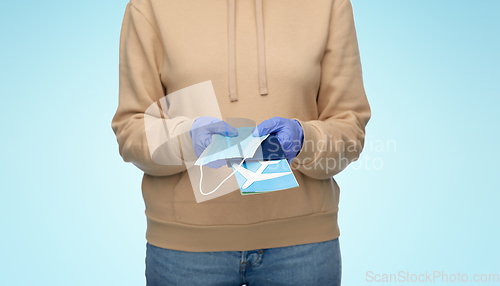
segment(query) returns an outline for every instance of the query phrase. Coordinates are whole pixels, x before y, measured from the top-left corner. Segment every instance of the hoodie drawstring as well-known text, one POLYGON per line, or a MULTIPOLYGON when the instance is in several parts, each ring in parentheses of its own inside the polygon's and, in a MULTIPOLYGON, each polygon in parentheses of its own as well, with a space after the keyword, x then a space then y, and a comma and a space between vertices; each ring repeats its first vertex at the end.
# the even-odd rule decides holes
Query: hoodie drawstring
POLYGON ((228 32, 229 44, 229 80, 230 98, 231 102, 237 101, 236 86, 236 77, 235 56, 236 58, 235 51, 235 0, 229 0, 229 19, 228 26, 229 34, 228 32))
POLYGON ((265 41, 264 37, 263 14, 262 0, 256 0, 256 14, 258 45, 259 67, 259 76, 260 94, 265 95, 268 93, 267 88, 266 70, 265 47, 264 43, 265 41))
MULTIPOLYGON (((262 0, 255 0, 256 14, 257 32, 258 54, 258 71, 260 95, 268 95, 266 73, 266 67, 264 38, 263 9, 262 0)), ((237 101, 238 99, 236 88, 236 64, 235 41, 235 0, 229 0, 229 6, 228 36, 229 42, 229 82, 230 98, 231 102, 237 101)))

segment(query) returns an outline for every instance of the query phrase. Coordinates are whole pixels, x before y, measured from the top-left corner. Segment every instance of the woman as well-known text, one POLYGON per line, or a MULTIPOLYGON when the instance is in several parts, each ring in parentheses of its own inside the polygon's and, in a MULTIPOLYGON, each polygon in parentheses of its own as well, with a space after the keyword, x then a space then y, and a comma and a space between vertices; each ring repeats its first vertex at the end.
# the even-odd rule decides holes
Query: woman
POLYGON ((340 190, 333 177, 358 157, 364 144, 365 128, 371 114, 363 85, 360 59, 351 0, 239 0, 131 0, 126 7, 120 39, 120 76, 119 105, 111 124, 119 144, 120 154, 126 162, 132 162, 144 172, 142 191, 146 207, 147 225, 146 278, 148 285, 341 285, 341 263, 337 217, 340 190), (247 118, 258 124, 253 136, 275 134, 282 145, 299 186, 281 191, 245 196, 236 191, 201 203, 196 201, 184 158, 193 151, 198 157, 210 143, 212 134, 234 136, 238 133, 231 125, 220 121, 227 118, 247 118), (202 108, 203 104, 191 100, 188 107, 172 104, 163 108, 161 118, 169 129, 168 142, 151 151, 151 135, 148 143, 147 109, 172 93, 208 80, 212 82, 220 116, 168 116, 168 108, 202 108), (180 134, 189 134, 190 147, 171 138, 180 134), (165 164, 154 159, 154 152, 162 153, 165 164), (168 164, 181 159, 182 164, 168 164))

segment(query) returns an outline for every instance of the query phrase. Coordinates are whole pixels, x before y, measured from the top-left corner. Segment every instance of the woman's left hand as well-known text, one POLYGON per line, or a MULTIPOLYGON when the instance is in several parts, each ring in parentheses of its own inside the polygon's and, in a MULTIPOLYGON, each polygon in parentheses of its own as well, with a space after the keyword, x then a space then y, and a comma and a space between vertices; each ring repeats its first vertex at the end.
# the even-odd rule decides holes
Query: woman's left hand
POLYGON ((295 120, 279 117, 274 117, 260 123, 255 129, 252 134, 254 136, 261 136, 273 133, 275 134, 283 148, 286 155, 289 163, 295 158, 302 147, 303 141, 303 130, 299 122, 295 120))

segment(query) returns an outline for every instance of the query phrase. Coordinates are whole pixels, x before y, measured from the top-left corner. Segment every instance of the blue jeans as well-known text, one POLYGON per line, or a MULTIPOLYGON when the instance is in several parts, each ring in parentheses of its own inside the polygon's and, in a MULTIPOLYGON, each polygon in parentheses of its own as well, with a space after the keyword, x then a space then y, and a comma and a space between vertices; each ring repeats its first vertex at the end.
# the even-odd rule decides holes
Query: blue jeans
POLYGON ((157 247, 147 243, 146 260, 146 274, 147 286, 181 285, 202 286, 222 285, 233 286, 243 285, 254 286, 292 285, 309 286, 327 285, 338 286, 341 282, 341 256, 338 238, 329 241, 283 247, 242 251, 194 252, 181 251, 157 247))

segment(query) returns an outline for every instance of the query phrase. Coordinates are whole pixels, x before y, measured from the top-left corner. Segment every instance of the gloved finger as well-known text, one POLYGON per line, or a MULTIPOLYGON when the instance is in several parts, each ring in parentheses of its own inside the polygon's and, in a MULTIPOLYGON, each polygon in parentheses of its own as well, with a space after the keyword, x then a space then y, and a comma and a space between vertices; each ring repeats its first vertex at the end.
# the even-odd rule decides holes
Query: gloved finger
POLYGON ((261 136, 263 136, 277 131, 281 129, 282 127, 282 122, 281 118, 277 117, 272 118, 264 121, 257 126, 252 133, 252 135, 256 137, 261 136))
POLYGON ((221 121, 220 119, 212 117, 199 117, 201 118, 197 118, 193 123, 191 129, 194 130, 201 130, 206 128, 210 125, 221 121))
POLYGON ((198 135, 197 140, 193 141, 193 146, 195 153, 195 154, 198 158, 203 152, 212 142, 212 135, 210 134, 204 133, 198 135))
POLYGON ((212 134, 218 134, 226 136, 233 137, 238 136, 238 130, 234 127, 222 121, 220 121, 209 125, 206 130, 212 134))
POLYGON ((276 136, 278 140, 285 152, 291 148, 293 144, 290 134, 283 130, 281 130, 276 133, 276 136))
POLYGON ((291 160, 296 157, 296 153, 292 151, 288 150, 290 151, 285 151, 285 154, 290 164, 291 160))
MULTIPOLYGON (((206 136, 208 137, 204 138, 204 146, 205 148, 211 144, 212 142, 212 136, 206 136)), ((207 135, 209 135, 208 133, 207 135)))
POLYGON ((203 134, 206 129, 208 125, 221 121, 220 119, 212 117, 198 117, 193 123, 190 130, 190 135, 192 139, 196 139, 194 137, 200 136, 200 134, 203 134))
POLYGON ((277 132, 276 135, 277 138, 282 147, 284 152, 290 163, 293 158, 295 157, 299 150, 294 150, 298 148, 297 143, 299 142, 293 142, 292 138, 288 132, 290 132, 290 130, 287 131, 283 130, 284 131, 277 132))

